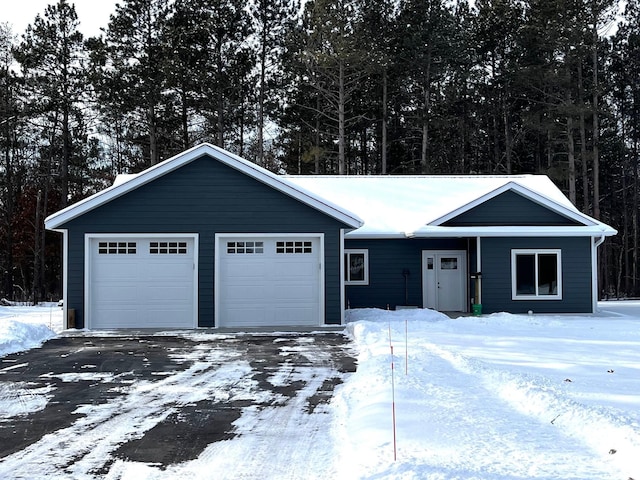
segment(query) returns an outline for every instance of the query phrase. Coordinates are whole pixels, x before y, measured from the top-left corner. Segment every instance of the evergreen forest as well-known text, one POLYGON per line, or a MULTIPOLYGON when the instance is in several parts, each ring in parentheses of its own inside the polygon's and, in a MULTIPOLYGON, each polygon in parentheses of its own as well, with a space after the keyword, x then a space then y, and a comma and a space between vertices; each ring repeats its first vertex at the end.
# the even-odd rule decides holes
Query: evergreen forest
POLYGON ((43 229, 46 216, 110 185, 117 174, 138 172, 202 142, 213 143, 277 173, 361 175, 448 174, 498 175, 539 173, 548 175, 581 211, 615 227, 619 233, 600 246, 600 293, 602 297, 640 297, 639 251, 640 137, 640 0, 353 0, 147 0, 121 0, 97 37, 84 38, 71 0, 54 0, 23 32, 14 31, 9 23, 0 23, 0 297, 21 301, 57 300, 61 294, 61 235, 43 229))

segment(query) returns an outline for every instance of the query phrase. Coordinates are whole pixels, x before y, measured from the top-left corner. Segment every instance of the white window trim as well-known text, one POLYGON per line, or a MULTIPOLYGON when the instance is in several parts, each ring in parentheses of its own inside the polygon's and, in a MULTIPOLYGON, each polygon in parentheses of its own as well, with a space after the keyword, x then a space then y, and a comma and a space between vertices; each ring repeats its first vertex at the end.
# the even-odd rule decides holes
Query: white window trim
MULTIPOLYGON (((347 265, 349 265, 348 257, 352 254, 360 254, 364 256, 364 280, 353 281, 346 277, 344 280, 345 285, 369 285, 369 268, 368 249, 344 249, 344 255, 347 259, 347 265)), ((349 275, 348 269, 345 271, 345 275, 349 275)), ((343 265, 344 263, 344 257, 343 259, 343 265)))
POLYGON ((516 301, 521 300, 562 300, 562 258, 560 249, 511 249, 511 271, 512 293, 512 300, 516 301), (518 254, 535 255, 535 287, 537 292, 538 286, 538 255, 543 254, 555 254, 557 257, 557 294, 553 295, 541 295, 537 293, 534 295, 517 295, 516 276, 516 258, 518 254))

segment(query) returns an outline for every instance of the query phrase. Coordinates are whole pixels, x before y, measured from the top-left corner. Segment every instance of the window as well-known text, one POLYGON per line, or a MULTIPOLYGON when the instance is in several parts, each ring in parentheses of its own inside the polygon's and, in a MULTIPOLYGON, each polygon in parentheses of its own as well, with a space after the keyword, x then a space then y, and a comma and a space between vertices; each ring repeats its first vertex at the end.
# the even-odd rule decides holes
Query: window
POLYGON ((136 254, 136 242, 98 242, 98 253, 102 255, 105 254, 111 255, 130 254, 136 254))
POLYGON ((523 249, 521 250, 512 250, 511 266, 512 276, 512 300, 540 299, 562 299, 561 251, 557 249, 532 250, 523 249))
POLYGON ((345 274, 345 284, 358 285, 368 285, 369 281, 368 266, 368 250, 345 250, 344 262, 345 262, 344 268, 345 274))
POLYGON ((276 241, 276 254, 306 254, 313 253, 312 246, 312 241, 276 241))
POLYGON ((444 257, 440 259, 441 261, 441 270, 457 270, 458 268, 458 259, 454 257, 455 258, 453 258, 444 257))
POLYGON ((227 254, 264 254, 264 242, 260 241, 228 241, 227 244, 227 254))
POLYGON ((149 253, 152 254, 187 254, 187 242, 150 242, 149 253))

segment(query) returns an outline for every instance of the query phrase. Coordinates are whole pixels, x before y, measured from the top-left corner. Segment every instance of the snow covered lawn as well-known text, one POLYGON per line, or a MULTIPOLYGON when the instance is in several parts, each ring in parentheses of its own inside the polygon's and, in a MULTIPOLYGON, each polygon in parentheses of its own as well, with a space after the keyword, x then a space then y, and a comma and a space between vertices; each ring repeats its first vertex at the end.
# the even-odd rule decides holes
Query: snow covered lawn
MULTIPOLYGON (((278 419, 276 436, 250 428, 259 412, 244 412, 235 424, 245 434, 210 446, 198 459, 162 470, 151 465, 117 462, 105 478, 138 480, 168 478, 239 478, 265 478, 265 472, 274 472, 272 478, 407 479, 476 479, 495 480, 518 479, 640 479, 640 302, 604 302, 598 316, 536 316, 500 314, 452 319, 428 310, 381 311, 377 310, 355 310, 348 312, 348 330, 358 353, 358 371, 345 377, 345 383, 337 387, 331 403, 310 432, 300 432, 298 423, 278 419), (269 442, 268 455, 263 448, 259 459, 249 455, 262 442, 269 442), (394 450, 393 405, 396 423, 394 450), (260 475, 251 476, 252 464, 260 475)), ((62 329, 59 310, 24 309, 0 306, 0 355, 40 343, 62 329)), ((75 469, 86 473, 73 478, 99 478, 89 470, 75 469)), ((0 399, 0 421, 10 412, 0 399)), ((14 478, 21 478, 18 466, 14 478)))
POLYGON ((10 307, 0 306, 0 356, 20 351, 37 346, 63 330, 62 309, 52 302, 44 305, 34 306, 14 306, 10 307))
POLYGON ((501 314, 451 319, 435 312, 417 310, 392 312, 360 310, 350 312, 349 326, 360 353, 358 370, 340 390, 333 403, 340 427, 336 432, 342 447, 337 470, 348 473, 344 478, 467 479, 640 479, 640 303, 604 302, 599 316, 536 316, 501 314), (392 394, 395 389, 397 460, 393 461, 392 394), (391 345, 394 353, 394 390, 391 386, 391 345))

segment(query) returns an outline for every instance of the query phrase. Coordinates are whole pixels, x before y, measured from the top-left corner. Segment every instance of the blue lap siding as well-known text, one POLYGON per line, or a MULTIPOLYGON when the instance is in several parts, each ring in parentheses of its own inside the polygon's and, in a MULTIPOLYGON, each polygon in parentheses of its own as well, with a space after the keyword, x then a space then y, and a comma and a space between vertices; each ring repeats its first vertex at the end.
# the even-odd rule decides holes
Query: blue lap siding
POLYGON ((580 225, 575 221, 557 213, 513 191, 507 191, 463 213, 444 223, 445 226, 502 226, 506 225, 513 226, 559 226, 580 225))
POLYGON ((369 285, 346 285, 345 299, 348 308, 361 308, 366 307, 395 309, 399 305, 423 306, 422 289, 422 250, 467 250, 467 239, 346 239, 345 244, 345 249, 367 249, 369 262, 369 285), (407 286, 405 291, 405 277, 402 273, 408 269, 407 286))
POLYGON ((566 238, 485 238, 481 240, 482 262, 482 296, 483 312, 490 313, 504 311, 515 313, 525 313, 531 310, 536 313, 583 313, 592 311, 591 268, 591 237, 566 238), (561 249, 562 267, 562 300, 512 300, 511 249, 561 249))
MULTIPOLYGON (((579 313, 592 311, 591 276, 591 237, 564 238, 534 238, 511 237, 507 238, 481 238, 482 272, 482 301, 484 314, 505 311, 516 313, 525 313, 531 310, 537 313, 579 313), (511 249, 560 249, 562 261, 562 300, 512 300, 511 285, 511 249)), ((345 299, 347 308, 358 308, 369 307, 386 309, 404 305, 423 307, 422 288, 422 250, 465 250, 468 254, 468 271, 471 275, 476 269, 476 238, 464 239, 377 239, 371 240, 349 239, 345 241, 345 249, 367 249, 369 264, 369 285, 346 285, 345 299), (405 290, 405 269, 409 273, 405 290)), ((474 281, 468 279, 467 297, 474 298, 474 281)))
POLYGON ((341 320, 340 291, 340 229, 347 227, 343 223, 251 177, 208 156, 203 156, 68 222, 60 227, 69 231, 67 306, 76 311, 76 323, 81 328, 84 324, 84 245, 86 233, 199 233, 198 308, 198 325, 205 327, 215 326, 214 311, 214 241, 215 233, 324 233, 325 299, 325 324, 339 324, 341 320))

